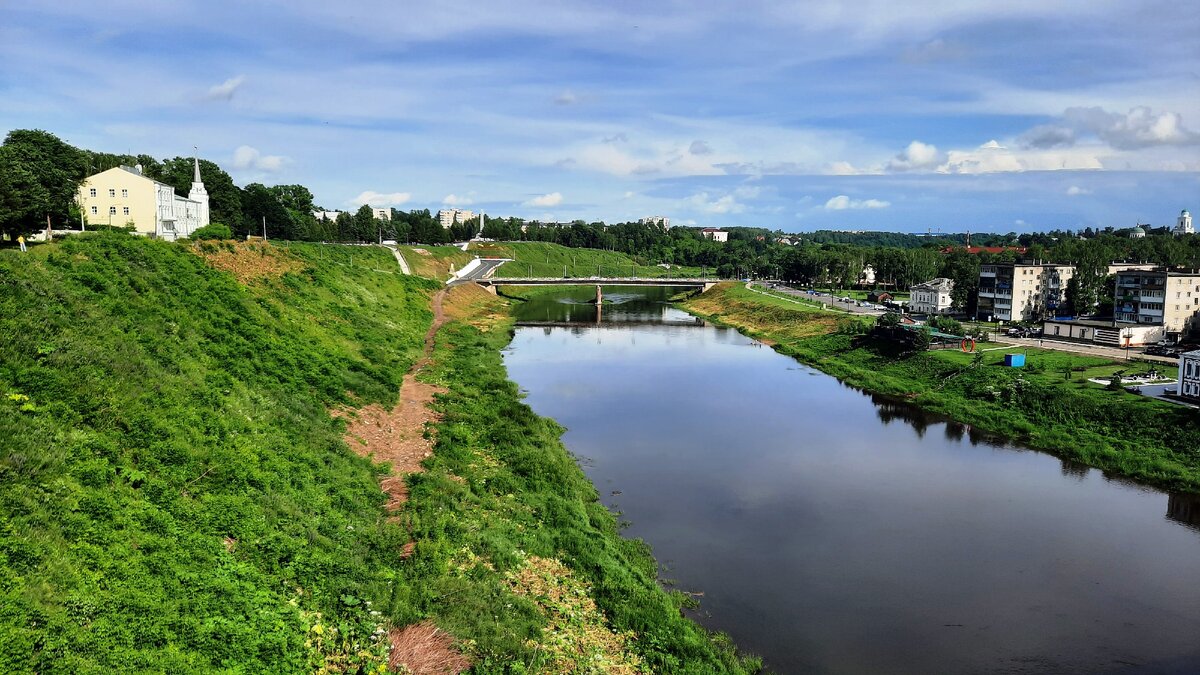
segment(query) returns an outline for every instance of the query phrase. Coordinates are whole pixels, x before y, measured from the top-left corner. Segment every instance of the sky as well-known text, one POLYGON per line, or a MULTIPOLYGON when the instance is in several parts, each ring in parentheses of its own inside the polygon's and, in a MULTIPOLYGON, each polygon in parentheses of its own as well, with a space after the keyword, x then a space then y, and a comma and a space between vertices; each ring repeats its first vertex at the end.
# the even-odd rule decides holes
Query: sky
POLYGON ((663 214, 675 225, 766 227, 791 232, 831 229, 999 232, 1172 223, 1182 208, 1200 209, 1200 13, 1175 0, 927 0, 608 2, 305 0, 247 2, 138 0, 26 2, 0 1, 0 130, 41 127, 84 149, 171 157, 198 152, 226 169, 238 183, 301 183, 328 209, 352 209, 364 203, 408 209, 459 207, 499 216, 616 222, 663 214))

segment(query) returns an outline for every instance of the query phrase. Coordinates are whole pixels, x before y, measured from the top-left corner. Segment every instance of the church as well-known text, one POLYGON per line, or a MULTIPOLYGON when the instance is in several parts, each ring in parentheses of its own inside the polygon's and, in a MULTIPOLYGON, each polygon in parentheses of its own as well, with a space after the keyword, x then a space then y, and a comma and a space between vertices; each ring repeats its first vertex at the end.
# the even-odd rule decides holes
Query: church
POLYGON ((188 237, 197 229, 210 223, 209 198, 200 176, 198 159, 194 159, 194 178, 187 198, 176 195, 173 187, 145 176, 140 165, 116 167, 88 177, 80 187, 79 203, 88 222, 95 225, 132 226, 136 233, 170 240, 188 237))

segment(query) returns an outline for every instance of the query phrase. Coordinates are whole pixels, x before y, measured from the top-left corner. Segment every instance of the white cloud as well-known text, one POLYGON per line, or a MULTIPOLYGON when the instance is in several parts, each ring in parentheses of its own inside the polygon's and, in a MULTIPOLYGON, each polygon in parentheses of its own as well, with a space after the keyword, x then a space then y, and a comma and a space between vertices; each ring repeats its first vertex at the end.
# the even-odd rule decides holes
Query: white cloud
POLYGON ((695 155, 705 155, 710 154, 713 152, 710 146, 702 140, 694 140, 689 146, 689 153, 695 155))
POLYGON ((558 205, 562 202, 563 198, 562 194, 558 192, 553 192, 530 199, 523 203, 523 206, 532 207, 553 207, 558 205))
POLYGON ((1053 125, 1041 125, 1033 128, 1021 135, 1019 142, 1023 148, 1036 148, 1040 149, 1074 145, 1076 141, 1074 130, 1068 127, 1053 125))
POLYGON ((1068 187, 1065 193, 1069 196, 1075 196, 1091 194, 1092 190, 1084 188, 1077 186, 1073 185, 1068 187))
POLYGON ((236 148, 233 155, 232 165, 234 169, 243 170, 253 170, 271 173, 279 171, 286 161, 285 157, 274 155, 262 155, 258 149, 245 145, 236 148))
POLYGON ((455 207, 473 205, 473 200, 468 196, 459 196, 452 193, 443 198, 442 203, 443 205, 455 207))
POLYGON ((854 200, 846 195, 839 195, 829 199, 825 204, 823 208, 827 210, 868 209, 880 209, 890 207, 890 202, 876 199, 858 200, 854 200))
POLYGON ((398 206, 408 202, 411 198, 411 194, 407 192, 402 192, 382 193, 368 190, 361 193, 353 199, 348 201, 347 204, 356 205, 360 205, 367 204, 375 207, 392 206, 398 206))
POLYGON ((858 175, 864 173, 848 162, 842 161, 834 162, 827 166, 826 173, 833 175, 858 175))
POLYGON ((628 199, 632 198, 636 196, 636 193, 633 191, 626 191, 623 196, 624 199, 628 199))
POLYGON ((241 87, 245 80, 245 75, 239 75, 228 79, 222 83, 211 87, 207 91, 204 97, 208 100, 221 101, 230 101, 237 90, 241 87))
POLYGON ((1078 107, 1066 109, 1064 119, 1070 124, 1095 134, 1116 149, 1129 150, 1162 145, 1190 145, 1200 143, 1200 134, 1184 127, 1181 115, 1174 112, 1155 113, 1149 106, 1139 106, 1131 109, 1128 114, 1112 113, 1098 107, 1078 107))
POLYGON ((1039 170, 1091 170, 1104 168, 1104 160, 1112 151, 1093 145, 1058 149, 1014 151, 993 139, 972 150, 951 150, 947 155, 947 161, 936 169, 939 173, 960 174, 977 174, 1039 170))
POLYGON ((569 89, 565 89, 554 98, 554 103, 558 105, 571 105, 576 103, 579 101, 579 97, 569 89))
POLYGON ((891 171, 905 171, 935 168, 941 162, 941 155, 935 145, 913 140, 905 149, 888 162, 887 169, 891 171))
POLYGON ((693 195, 686 200, 687 205, 707 213, 716 214, 722 214, 741 213, 745 209, 744 205, 738 203, 733 195, 725 195, 716 199, 711 199, 707 192, 700 192, 693 195))

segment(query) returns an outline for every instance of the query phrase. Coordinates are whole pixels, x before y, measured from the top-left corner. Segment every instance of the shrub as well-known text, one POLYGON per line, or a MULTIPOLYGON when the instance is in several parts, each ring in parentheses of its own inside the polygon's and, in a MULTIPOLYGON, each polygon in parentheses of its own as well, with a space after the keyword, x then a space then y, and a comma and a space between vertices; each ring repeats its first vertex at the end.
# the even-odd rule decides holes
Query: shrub
POLYGON ((218 223, 212 223, 196 230, 192 233, 191 238, 201 240, 226 240, 234 238, 230 226, 218 223))

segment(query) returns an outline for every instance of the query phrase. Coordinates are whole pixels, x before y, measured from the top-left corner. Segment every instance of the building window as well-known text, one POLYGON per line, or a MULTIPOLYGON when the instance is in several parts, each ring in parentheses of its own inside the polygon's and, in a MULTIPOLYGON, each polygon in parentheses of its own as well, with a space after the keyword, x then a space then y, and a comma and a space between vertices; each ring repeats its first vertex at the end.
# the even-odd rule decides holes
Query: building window
POLYGON ((108 189, 109 197, 115 197, 115 189, 108 189))
POLYGON ((128 197, 128 190, 126 189, 122 189, 121 191, 121 195, 124 199, 128 197))
POLYGON ((91 206, 90 209, 92 215, 96 215, 98 212, 98 210, 96 206, 91 206))
POLYGON ((109 213, 111 215, 115 215, 116 213, 116 207, 114 206, 110 206, 109 213))
POLYGON ((130 211, 129 207, 125 206, 127 207, 123 207, 123 215, 129 215, 130 213, 130 211))
POLYGON ((91 188, 89 192, 90 197, 95 197, 97 196, 97 192, 96 188, 91 188))

